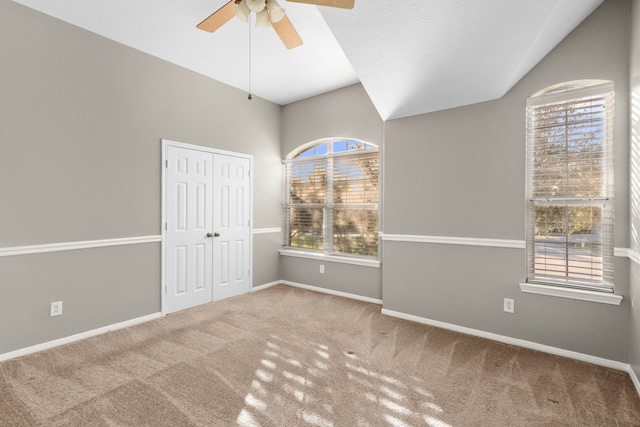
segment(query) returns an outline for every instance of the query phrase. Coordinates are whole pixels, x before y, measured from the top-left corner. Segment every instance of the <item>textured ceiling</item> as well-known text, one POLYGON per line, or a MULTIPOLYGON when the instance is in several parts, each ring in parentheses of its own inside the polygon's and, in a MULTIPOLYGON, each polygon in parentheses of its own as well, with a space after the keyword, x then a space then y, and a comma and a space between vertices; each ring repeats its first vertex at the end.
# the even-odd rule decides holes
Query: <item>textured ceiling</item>
POLYGON ((410 1, 359 0, 356 14, 342 14, 325 8, 321 12, 383 119, 397 118, 500 98, 600 4, 602 0, 476 0, 458 1, 444 0, 410 1))
POLYGON ((228 1, 221 0, 13 0, 19 3, 129 46, 179 65, 245 91, 249 90, 249 32, 251 28, 251 85, 253 94, 282 105, 352 84, 360 81, 316 7, 311 5, 280 1, 304 41, 304 45, 288 51, 271 28, 256 28, 234 18, 212 34, 195 28, 197 24, 228 1))
POLYGON ((361 81, 380 115, 385 120, 481 102, 501 97, 604 0, 357 0, 353 11, 280 1, 304 41, 304 46, 287 51, 271 29, 253 29, 235 18, 213 34, 197 30, 195 25, 224 4, 227 0, 56 0, 13 0, 24 5, 246 91, 251 77, 251 93, 282 105, 361 81), (251 67, 249 67, 249 39, 251 33, 251 67))

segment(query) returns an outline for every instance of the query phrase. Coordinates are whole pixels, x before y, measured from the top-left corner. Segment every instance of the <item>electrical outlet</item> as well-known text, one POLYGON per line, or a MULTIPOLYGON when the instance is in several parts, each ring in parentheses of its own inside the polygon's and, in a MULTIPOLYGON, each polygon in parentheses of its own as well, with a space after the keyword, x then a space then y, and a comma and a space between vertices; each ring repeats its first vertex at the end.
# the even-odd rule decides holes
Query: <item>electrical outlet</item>
POLYGON ((50 317, 62 315, 63 302, 61 301, 57 301, 59 302, 52 302, 50 308, 50 317))
POLYGON ((505 298, 504 299, 504 312, 513 313, 514 313, 514 306, 515 304, 513 299, 505 298))
POLYGON ((325 267, 324 265, 320 265, 319 272, 322 274, 326 273, 325 272, 325 267))

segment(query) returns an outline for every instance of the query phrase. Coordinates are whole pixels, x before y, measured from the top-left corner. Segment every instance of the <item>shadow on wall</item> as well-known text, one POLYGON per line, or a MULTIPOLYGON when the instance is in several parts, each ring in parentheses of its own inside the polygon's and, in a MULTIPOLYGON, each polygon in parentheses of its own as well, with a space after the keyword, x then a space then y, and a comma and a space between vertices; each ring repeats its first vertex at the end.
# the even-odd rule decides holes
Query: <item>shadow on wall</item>
MULTIPOLYGON (((637 252, 640 250, 640 88, 634 88, 631 99, 631 123, 630 174, 630 197, 631 219, 631 248, 637 252)), ((637 280, 631 283, 638 284, 637 280)))
POLYGON ((637 258, 640 247, 640 87, 633 86, 631 97, 631 124, 630 165, 630 213, 631 217, 630 232, 630 245, 633 255, 630 269, 630 284, 629 293, 631 308, 630 335, 630 362, 637 376, 639 374, 640 366, 640 311, 638 307, 640 295, 640 265, 637 258))

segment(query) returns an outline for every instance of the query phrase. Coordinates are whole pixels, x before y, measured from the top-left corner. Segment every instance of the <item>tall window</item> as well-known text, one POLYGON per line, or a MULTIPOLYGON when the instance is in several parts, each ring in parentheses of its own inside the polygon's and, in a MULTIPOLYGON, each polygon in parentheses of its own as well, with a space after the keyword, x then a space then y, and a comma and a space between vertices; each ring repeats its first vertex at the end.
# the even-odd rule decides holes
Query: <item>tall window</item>
POLYGON ((284 160, 285 174, 285 210, 286 246, 332 253, 377 257, 378 251, 379 154, 377 146, 361 141, 348 139, 326 139, 302 146, 284 160))
POLYGON ((613 288, 613 141, 614 95, 612 82, 596 81, 576 81, 550 87, 527 99, 527 233, 528 282, 558 285, 611 292, 613 288))

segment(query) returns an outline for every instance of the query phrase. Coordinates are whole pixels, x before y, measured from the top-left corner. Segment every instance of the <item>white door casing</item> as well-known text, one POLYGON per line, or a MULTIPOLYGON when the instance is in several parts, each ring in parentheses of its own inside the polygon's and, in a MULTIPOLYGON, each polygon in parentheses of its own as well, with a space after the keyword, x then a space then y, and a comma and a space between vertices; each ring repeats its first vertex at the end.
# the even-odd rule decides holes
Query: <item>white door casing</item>
POLYGON ((163 139, 163 205, 162 310, 165 314, 213 301, 249 292, 251 288, 252 244, 251 219, 252 215, 251 156, 185 144, 163 139))
POLYGON ((214 232, 220 235, 214 238, 213 253, 214 264, 213 295, 213 301, 249 292, 251 287, 250 273, 251 265, 250 252, 251 236, 250 213, 250 159, 214 154, 214 232))
POLYGON ((169 313, 211 301, 212 283, 212 256, 213 240, 206 235, 212 230, 213 200, 212 196, 213 180, 213 155, 210 153, 169 146, 167 150, 166 179, 166 226, 167 230, 166 255, 166 300, 165 311, 169 313))

